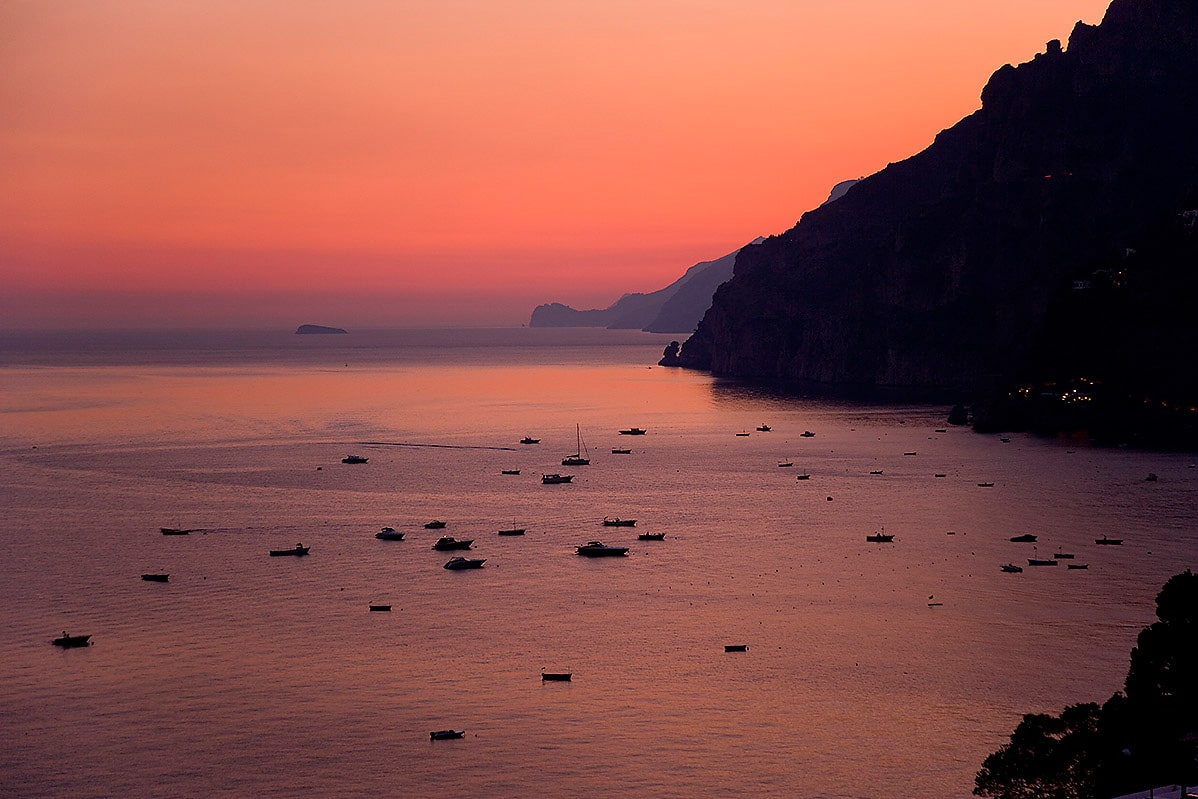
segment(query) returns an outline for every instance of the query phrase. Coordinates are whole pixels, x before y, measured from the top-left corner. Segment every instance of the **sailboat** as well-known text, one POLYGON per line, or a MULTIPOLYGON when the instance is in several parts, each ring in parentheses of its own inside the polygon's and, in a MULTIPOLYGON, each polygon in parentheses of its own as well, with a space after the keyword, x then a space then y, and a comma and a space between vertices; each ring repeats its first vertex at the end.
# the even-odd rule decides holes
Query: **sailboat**
POLYGON ((576 453, 563 459, 560 463, 564 466, 573 466, 590 465, 589 452, 582 441, 580 432, 580 428, 576 423, 576 453))

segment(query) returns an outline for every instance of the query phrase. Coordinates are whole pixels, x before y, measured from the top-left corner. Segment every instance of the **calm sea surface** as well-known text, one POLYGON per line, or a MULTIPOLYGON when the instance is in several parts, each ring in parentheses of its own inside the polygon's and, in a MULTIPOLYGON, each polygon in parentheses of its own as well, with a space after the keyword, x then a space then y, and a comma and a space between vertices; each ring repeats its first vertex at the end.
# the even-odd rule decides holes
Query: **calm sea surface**
POLYGON ((982 758, 1003 743, 1024 712, 1056 712, 1071 702, 1101 701, 1120 688, 1136 633, 1153 620, 1154 596, 1169 575, 1198 566, 1198 470, 1191 455, 1145 453, 1015 435, 1007 442, 945 425, 946 407, 886 407, 784 398, 653 365, 670 337, 603 331, 378 331, 339 336, 244 333, 0 334, 0 795, 28 797, 213 796, 697 797, 701 796, 967 798, 982 758), (472 540, 483 569, 452 572, 431 545, 441 533, 472 540), (573 549, 593 538, 631 548, 626 558, 583 559, 573 549), (1026 558, 1069 551, 1090 568, 1026 567, 1026 558), (63 631, 92 634, 94 646, 64 651, 49 642, 63 631), (559 465, 576 447, 576 424, 592 460, 588 467, 559 465), (541 485, 544 472, 573 472, 573 485, 541 485), (308 558, 267 556, 299 542, 312 548, 308 558), (429 741, 430 730, 465 729, 463 740, 429 741), (570 683, 541 683, 540 670, 573 672, 570 683), (401 543, 374 539, 382 525, 408 533, 401 543), (603 528, 604 516, 637 519, 636 528, 603 528), (864 536, 884 527, 893 544, 868 544, 864 536), (141 581, 143 572, 169 572, 168 584, 141 581), (195 528, 189 536, 161 536, 161 527, 195 528), (1008 541, 1024 531, 1039 535, 1036 545, 1008 541), (1095 546, 1102 535, 1126 539, 1122 546, 1095 546), (637 541, 639 532, 664 532, 664 541, 637 541), (497 535, 513 525, 528 529, 523 538, 497 535), (348 453, 370 458, 365 466, 341 463, 348 453), (1007 561, 1025 565, 1023 574, 999 572, 1007 561))

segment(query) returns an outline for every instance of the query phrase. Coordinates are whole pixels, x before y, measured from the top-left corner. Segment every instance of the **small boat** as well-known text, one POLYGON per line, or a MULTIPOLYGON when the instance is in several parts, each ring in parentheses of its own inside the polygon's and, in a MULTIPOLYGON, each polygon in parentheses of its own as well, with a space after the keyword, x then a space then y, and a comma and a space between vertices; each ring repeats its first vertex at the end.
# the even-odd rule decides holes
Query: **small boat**
POLYGON ((269 552, 270 556, 304 556, 309 554, 310 547, 302 546, 304 545, 298 543, 294 548, 282 550, 270 550, 269 552))
POLYGON ((92 635, 69 635, 64 631, 61 637, 53 639, 52 643, 57 646, 65 648, 75 648, 89 646, 89 640, 92 635))
POLYGON ((778 463, 778 468, 788 468, 793 467, 793 461, 783 461, 778 463))
POLYGON ((1023 570, 1023 568, 1019 566, 1012 563, 1008 563, 1000 566, 1001 571, 1008 573, 1021 573, 1023 570))
POLYGON ((463 738, 465 730, 442 730, 430 732, 430 740, 437 740, 458 739, 463 738))
POLYGON ((665 534, 663 533, 640 533, 638 536, 638 540, 645 541, 663 541, 665 534))
POLYGON ((403 540, 405 533, 400 531, 396 531, 393 527, 383 527, 375 536, 378 540, 398 541, 403 540))
POLYGON ((993 487, 995 483, 991 482, 980 482, 976 484, 979 487, 993 487))
POLYGON ((193 531, 189 529, 163 527, 159 529, 163 535, 186 535, 193 531))
POLYGON ((424 524, 424 529, 444 529, 446 526, 446 522, 439 520, 433 520, 424 524))
POLYGON ((569 682, 572 678, 572 673, 568 672, 562 673, 549 672, 541 671, 541 677, 542 681, 548 681, 569 682))
POLYGON ((918 452, 914 451, 909 451, 902 454, 905 456, 916 456, 918 452))
POLYGON ((884 543, 889 543, 893 542, 894 534, 886 534, 880 531, 866 536, 867 542, 884 543))
POLYGON ((1001 437, 1000 440, 1001 443, 1010 443, 1011 438, 1007 437, 1001 437))
POLYGON ((141 575, 141 579, 144 581, 167 583, 170 575, 166 573, 146 573, 141 575))
POLYGON ((554 473, 550 474, 542 474, 542 484, 562 484, 569 483, 573 480, 573 475, 565 475, 554 473))
POLYGON ((751 434, 750 433, 746 431, 747 432, 742 432, 734 434, 738 437, 747 437, 751 434))
POLYGON ((801 437, 810 438, 815 436, 814 432, 808 430, 800 434, 801 437))
POLYGON ((1023 543, 1033 543, 1037 541, 1037 536, 1033 534, 1022 534, 1010 538, 1010 542, 1023 543))
POLYGON ((470 549, 473 539, 458 540, 451 536, 445 536, 438 539, 432 548, 438 551, 461 550, 470 549))
POLYGON ((614 527, 632 527, 636 525, 636 519, 622 519, 618 517, 605 517, 602 522, 603 526, 614 527))
POLYGON ((612 448, 611 453, 613 454, 631 454, 631 449, 612 448))
POLYGON ((934 476, 936 478, 945 478, 947 474, 943 473, 935 473, 934 476))
POLYGON ((520 440, 520 443, 525 445, 538 444, 540 443, 540 439, 529 437, 531 436, 526 436, 520 440))
POLYGON ((636 427, 617 431, 622 435, 644 435, 647 431, 644 429, 636 427))
POLYGON ((868 473, 871 475, 881 475, 883 474, 883 470, 872 470, 868 473))
POLYGON ((577 554, 590 557, 611 556, 625 556, 629 548, 625 547, 609 546, 597 541, 591 541, 586 544, 576 547, 577 554))
POLYGON ((1109 538, 1105 535, 1100 539, 1096 539, 1094 544, 1101 545, 1122 545, 1124 539, 1115 539, 1109 538))
POLYGON ((364 464, 368 462, 368 458, 366 457, 354 455, 349 455, 341 460, 343 464, 364 464))
POLYGON ((481 568, 487 559, 470 559, 458 556, 452 558, 444 564, 443 568, 450 570, 459 570, 481 568))
POLYGON ((498 531, 498 535, 503 536, 523 536, 526 532, 526 528, 510 528, 506 529, 501 529, 498 531))
POLYGON ((1063 559, 1074 559, 1075 555, 1072 553, 1056 552, 1058 553, 1054 553, 1053 557, 1058 560, 1063 559))
POLYGON ((373 604, 369 606, 369 611, 374 612, 391 612, 392 606, 388 604, 386 605, 377 605, 373 604))
POLYGON ((938 428, 934 430, 934 432, 939 433, 946 433, 948 429, 942 428, 938 428))
POLYGON ((1149 473, 1146 477, 1145 480, 1149 482, 1157 482, 1158 478, 1157 474, 1153 473, 1149 473))
POLYGON ((809 480, 811 476, 809 473, 804 473, 796 476, 796 480, 809 480))
POLYGON ((576 453, 565 458, 561 461, 561 465, 566 466, 573 466, 590 465, 589 452, 581 438, 580 427, 576 424, 576 453))
POLYGON ((1028 566, 1054 566, 1058 565, 1058 561, 1054 559, 1048 559, 1028 558, 1028 566))
POLYGON ((771 431, 771 427, 766 424, 762 424, 755 429, 758 431, 763 432, 767 432, 771 431))
POLYGON ((503 475, 519 475, 521 470, 517 469, 504 469, 499 472, 503 475))
POLYGON ((738 644, 736 645, 724 645, 724 652, 743 652, 747 651, 747 644, 738 644))
POLYGON ((1076 563, 1069 563, 1066 568, 1073 570, 1083 570, 1088 569, 1088 564, 1076 563))

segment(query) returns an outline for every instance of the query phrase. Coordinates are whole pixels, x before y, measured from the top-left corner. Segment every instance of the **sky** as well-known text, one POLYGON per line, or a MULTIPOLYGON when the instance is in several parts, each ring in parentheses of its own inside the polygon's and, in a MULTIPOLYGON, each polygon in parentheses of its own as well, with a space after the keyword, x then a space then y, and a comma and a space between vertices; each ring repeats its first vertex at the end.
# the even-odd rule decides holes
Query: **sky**
POLYGON ((865 176, 926 148, 936 134, 979 108, 981 88, 997 67, 1028 61, 1054 37, 1066 41, 1075 22, 1099 23, 1108 0, 534 0, 6 0, 0 4, 0 328, 269 327, 316 323, 345 327, 508 326, 526 323, 534 305, 557 300, 580 308, 605 307, 625 292, 657 290, 698 262, 723 256, 756 237, 785 232, 841 180, 865 176))

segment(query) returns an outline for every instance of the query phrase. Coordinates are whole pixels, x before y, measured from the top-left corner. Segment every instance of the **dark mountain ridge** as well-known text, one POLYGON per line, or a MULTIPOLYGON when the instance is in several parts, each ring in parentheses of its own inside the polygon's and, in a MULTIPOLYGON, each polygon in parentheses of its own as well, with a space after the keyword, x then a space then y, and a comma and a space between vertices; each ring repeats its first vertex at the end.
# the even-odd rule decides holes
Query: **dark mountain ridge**
POLYGON ((1178 406, 1198 400, 1190 353, 1195 342, 1195 215, 1186 213, 1198 207, 1198 4, 1190 0, 1114 0, 1099 26, 1077 23, 1066 50, 1055 40, 1029 63, 997 69, 982 92, 982 108, 939 135, 926 150, 857 183, 837 201, 807 212, 793 229, 739 252, 732 279, 717 289, 711 307, 677 357, 662 363, 710 370, 715 374, 798 389, 814 388, 866 395, 895 394, 979 400, 996 409, 1004 398, 1046 394, 1043 387, 1080 384, 1178 406))

